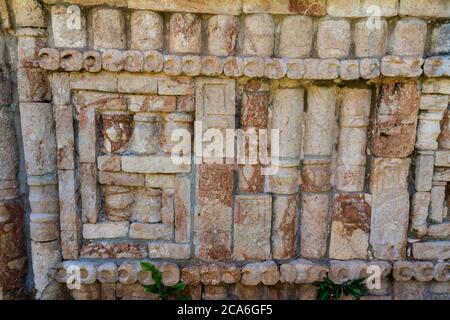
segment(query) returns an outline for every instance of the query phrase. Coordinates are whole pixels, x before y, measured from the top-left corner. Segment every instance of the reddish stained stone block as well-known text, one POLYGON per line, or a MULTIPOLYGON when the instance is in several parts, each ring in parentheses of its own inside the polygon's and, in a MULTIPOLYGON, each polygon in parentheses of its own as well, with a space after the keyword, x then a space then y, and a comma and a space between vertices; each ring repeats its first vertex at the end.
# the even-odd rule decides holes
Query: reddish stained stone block
POLYGON ((186 95, 184 96, 177 96, 177 102, 176 100, 177 107, 177 111, 182 112, 190 112, 195 111, 195 99, 193 95, 186 95))
POLYGON ((252 128, 267 128, 268 114, 269 97, 269 93, 263 92, 246 92, 243 96, 243 101, 241 119, 241 125, 243 129, 252 128))
POLYGON ((409 82, 388 83, 382 84, 380 95, 381 93, 377 114, 391 114, 406 115, 417 116, 419 108, 420 102, 419 90, 416 81, 411 81, 409 82))
POLYGON ((372 143, 371 148, 374 155, 380 157, 397 157, 401 158, 409 156, 414 149, 414 145, 416 137, 416 130, 417 118, 420 102, 419 92, 416 82, 406 82, 402 83, 383 84, 381 88, 381 94, 378 102, 377 113, 372 134, 372 143))
MULTIPOLYGON (((268 119, 269 93, 262 91, 266 89, 266 84, 259 80, 249 80, 245 86, 245 91, 243 95, 241 119, 241 126, 244 131, 251 128, 260 129, 267 128, 268 119)), ((261 175, 261 165, 239 165, 238 185, 239 191, 243 193, 260 193, 264 192, 264 176, 261 175)), ((248 139, 245 142, 245 156, 248 157, 248 139)), ((258 130, 255 131, 258 135, 258 130)))
POLYGON ((13 296, 9 295, 15 291, 16 298, 23 297, 24 291, 23 281, 26 269, 26 260, 24 244, 25 244, 23 230, 23 206, 17 201, 9 201, 4 203, 0 203, 0 275, 0 287, 3 295, 3 299, 7 299, 13 296))
POLYGON ((439 147, 441 149, 450 149, 450 110, 445 110, 443 120, 441 124, 441 133, 438 139, 439 147))
POLYGON ((303 165, 301 171, 302 186, 302 190, 306 192, 326 192, 330 191, 331 187, 330 183, 331 169, 331 165, 329 160, 304 160, 303 165))
POLYGON ((124 243, 100 242, 85 242, 81 248, 80 257, 83 258, 90 258, 113 259, 139 259, 144 258, 148 256, 147 245, 145 244, 128 242, 124 243))
POLYGON ((330 258, 339 259, 363 259, 367 258, 367 251, 369 242, 369 238, 371 215, 371 201, 370 196, 363 194, 337 194, 334 198, 333 206, 332 227, 330 245, 330 258))
POLYGON ((223 265, 215 263, 211 263, 213 264, 202 264, 198 265, 198 267, 200 275, 200 282, 204 285, 216 285, 220 283, 221 281, 221 275, 223 271, 223 265))
POLYGON ((408 157, 414 149, 414 145, 416 137, 416 130, 417 118, 408 116, 401 116, 394 115, 390 116, 379 116, 375 121, 375 128, 372 140, 372 151, 375 156, 382 157, 400 157, 398 158, 408 157))
POLYGON ((298 227, 297 220, 297 213, 298 207, 296 194, 287 196, 283 195, 274 195, 273 200, 273 220, 272 235, 271 239, 272 243, 272 254, 274 259, 278 259, 280 260, 293 258, 296 254, 297 242, 297 231, 298 227))
POLYGON ((183 268, 182 267, 181 274, 181 280, 187 284, 192 286, 196 286, 200 284, 200 273, 199 266, 195 265, 191 265, 183 268))
POLYGON ((126 150, 128 145, 129 140, 131 136, 132 132, 131 118, 129 114, 125 113, 113 112, 108 113, 102 113, 102 131, 104 139, 104 143, 103 146, 106 152, 112 153, 115 152, 122 152, 126 150))
POLYGON ((319 0, 289 0, 289 11, 293 13, 304 15, 313 16, 323 16, 326 14, 326 10, 325 1, 319 0))
POLYGON ((240 193, 264 193, 264 177, 261 173, 262 165, 239 165, 238 184, 238 189, 240 193))
POLYGON ((195 233, 196 257, 202 260, 225 260, 230 258, 231 254, 233 189, 234 178, 233 169, 233 165, 219 164, 200 164, 197 170, 197 184, 198 192, 197 211, 195 217, 195 233))
POLYGON ((228 207, 232 207, 233 197, 233 166, 225 164, 202 164, 198 166, 199 174, 199 186, 199 198, 201 198, 212 201, 216 201, 228 207))

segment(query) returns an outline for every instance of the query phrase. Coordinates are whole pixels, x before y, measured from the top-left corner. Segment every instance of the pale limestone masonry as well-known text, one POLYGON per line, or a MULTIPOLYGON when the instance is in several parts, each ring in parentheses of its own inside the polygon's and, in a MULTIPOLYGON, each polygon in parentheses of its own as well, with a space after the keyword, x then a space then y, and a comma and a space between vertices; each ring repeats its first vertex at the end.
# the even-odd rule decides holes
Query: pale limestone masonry
POLYGON ((165 286, 184 281, 193 299, 316 299, 317 288, 312 284, 327 275, 337 284, 369 274, 375 265, 380 271, 381 288, 373 289, 362 299, 450 299, 450 272, 450 2, 445 0, 209 0, 0 0, 0 298, 100 300, 158 299, 141 287, 154 283, 150 274, 141 269, 139 261, 150 259, 161 270, 165 286), (67 284, 74 266, 80 270, 80 289, 68 289, 67 284), (246 142, 243 147, 225 148, 220 141, 234 144, 235 140, 246 142), (174 162, 172 152, 184 159, 192 162, 174 162), (258 159, 244 162, 254 151, 258 159), (271 136, 278 129, 279 143, 271 136), (280 151, 271 163, 271 152, 280 151))

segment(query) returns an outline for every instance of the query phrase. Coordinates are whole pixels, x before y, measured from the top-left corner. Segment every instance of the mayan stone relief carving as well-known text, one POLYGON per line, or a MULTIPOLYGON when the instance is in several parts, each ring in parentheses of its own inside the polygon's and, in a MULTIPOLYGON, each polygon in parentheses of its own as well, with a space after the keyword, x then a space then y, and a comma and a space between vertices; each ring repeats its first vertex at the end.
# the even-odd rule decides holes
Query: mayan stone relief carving
POLYGON ((328 274, 337 283, 369 275, 374 267, 379 271, 380 287, 370 289, 365 299, 450 299, 450 29, 450 2, 443 0, 282 0, 203 1, 111 0, 0 0, 0 138, 0 300, 27 296, 36 299, 157 299, 140 285, 152 283, 151 275, 140 268, 139 261, 150 260, 161 269, 166 286, 184 281, 193 299, 315 299, 317 288, 311 284, 328 274), (81 271, 80 286, 74 289, 66 285, 74 267, 81 271))

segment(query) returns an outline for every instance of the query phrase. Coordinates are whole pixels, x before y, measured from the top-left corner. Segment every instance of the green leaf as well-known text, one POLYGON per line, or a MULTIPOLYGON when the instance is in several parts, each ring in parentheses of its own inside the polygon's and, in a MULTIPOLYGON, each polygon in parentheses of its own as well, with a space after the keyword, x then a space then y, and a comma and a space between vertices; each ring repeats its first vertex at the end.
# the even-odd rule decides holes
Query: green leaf
POLYGON ((157 286, 161 286, 162 284, 162 274, 158 268, 154 265, 149 262, 141 262, 141 266, 145 271, 149 271, 152 273, 152 277, 155 282, 156 287, 157 286))
POLYGON ((144 291, 153 293, 157 293, 158 292, 158 288, 156 286, 152 285, 143 285, 144 291))
POLYGON ((186 288, 186 284, 183 282, 181 282, 176 285, 172 286, 171 289, 175 292, 180 292, 186 288))

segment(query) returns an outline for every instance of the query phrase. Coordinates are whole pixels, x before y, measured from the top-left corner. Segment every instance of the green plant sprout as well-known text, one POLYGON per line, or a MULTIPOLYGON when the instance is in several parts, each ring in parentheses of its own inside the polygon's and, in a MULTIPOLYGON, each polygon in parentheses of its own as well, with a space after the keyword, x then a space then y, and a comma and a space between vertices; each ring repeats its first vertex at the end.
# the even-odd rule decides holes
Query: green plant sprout
POLYGON ((359 300, 361 296, 365 295, 369 292, 367 288, 363 283, 366 278, 364 277, 358 278, 353 280, 349 280, 341 284, 335 284, 329 277, 327 272, 325 278, 321 281, 314 282, 313 285, 318 286, 318 291, 317 300, 339 300, 342 295, 349 295, 353 296, 357 300, 359 300))
POLYGON ((143 270, 151 272, 154 283, 153 285, 142 285, 146 292, 150 292, 158 296, 162 300, 167 300, 170 298, 174 298, 178 300, 191 300, 191 297, 188 295, 183 295, 182 292, 186 287, 185 283, 181 281, 177 284, 172 286, 165 286, 163 283, 163 279, 161 271, 154 265, 149 262, 141 262, 141 266, 143 270))

